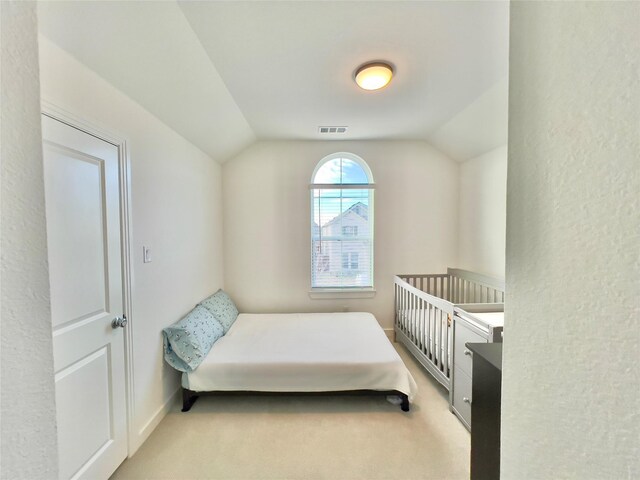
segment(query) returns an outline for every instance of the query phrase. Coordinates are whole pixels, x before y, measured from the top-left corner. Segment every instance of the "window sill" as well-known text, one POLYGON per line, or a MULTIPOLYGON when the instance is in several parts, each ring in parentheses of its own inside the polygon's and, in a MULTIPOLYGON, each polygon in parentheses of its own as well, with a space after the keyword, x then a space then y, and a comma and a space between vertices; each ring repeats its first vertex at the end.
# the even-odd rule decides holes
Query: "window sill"
POLYGON ((372 288, 362 288, 364 289, 356 288, 350 289, 322 288, 309 290, 309 297, 312 299, 350 299, 373 298, 376 294, 376 290, 372 288))

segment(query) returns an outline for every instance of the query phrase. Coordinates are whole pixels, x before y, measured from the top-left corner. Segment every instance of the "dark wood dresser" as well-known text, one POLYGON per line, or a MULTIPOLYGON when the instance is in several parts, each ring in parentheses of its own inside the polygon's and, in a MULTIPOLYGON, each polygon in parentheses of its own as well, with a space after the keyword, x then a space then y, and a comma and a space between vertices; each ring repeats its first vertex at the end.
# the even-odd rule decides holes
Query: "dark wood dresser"
POLYGON ((473 352, 473 365, 471 415, 471 452, 470 479, 475 480, 500 480, 500 434, 501 400, 502 352, 502 343, 467 343, 466 347, 473 352))

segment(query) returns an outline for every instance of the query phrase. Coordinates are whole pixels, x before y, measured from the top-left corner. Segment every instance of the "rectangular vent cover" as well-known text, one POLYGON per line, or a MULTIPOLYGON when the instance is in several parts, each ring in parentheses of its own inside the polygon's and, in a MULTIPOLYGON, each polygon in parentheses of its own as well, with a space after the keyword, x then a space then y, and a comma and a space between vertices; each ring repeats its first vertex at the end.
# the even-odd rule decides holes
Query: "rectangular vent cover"
POLYGON ((348 127, 344 126, 320 126, 319 129, 319 133, 322 134, 334 134, 336 133, 341 134, 346 133, 348 127))

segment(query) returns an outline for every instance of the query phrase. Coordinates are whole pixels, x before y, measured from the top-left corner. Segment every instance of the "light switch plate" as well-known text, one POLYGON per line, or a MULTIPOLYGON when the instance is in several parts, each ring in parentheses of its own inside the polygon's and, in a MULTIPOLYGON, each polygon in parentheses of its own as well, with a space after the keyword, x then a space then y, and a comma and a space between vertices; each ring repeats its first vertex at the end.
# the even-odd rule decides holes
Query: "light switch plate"
POLYGON ((150 248, 146 246, 143 246, 143 262, 146 263, 150 263, 151 261, 151 255, 150 248))

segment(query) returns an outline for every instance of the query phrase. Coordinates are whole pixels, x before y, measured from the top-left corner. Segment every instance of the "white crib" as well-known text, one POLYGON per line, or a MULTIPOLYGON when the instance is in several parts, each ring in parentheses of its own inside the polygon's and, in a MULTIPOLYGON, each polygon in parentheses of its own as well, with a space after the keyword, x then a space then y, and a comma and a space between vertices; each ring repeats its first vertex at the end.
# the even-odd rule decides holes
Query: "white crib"
POLYGON ((452 337, 452 321, 455 307, 476 311, 483 310, 502 310, 504 299, 504 282, 496 278, 464 270, 449 268, 446 274, 408 274, 395 276, 395 317, 394 328, 396 340, 404 344, 415 357, 442 385, 449 389, 451 376, 451 358, 454 339, 452 337))

